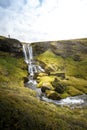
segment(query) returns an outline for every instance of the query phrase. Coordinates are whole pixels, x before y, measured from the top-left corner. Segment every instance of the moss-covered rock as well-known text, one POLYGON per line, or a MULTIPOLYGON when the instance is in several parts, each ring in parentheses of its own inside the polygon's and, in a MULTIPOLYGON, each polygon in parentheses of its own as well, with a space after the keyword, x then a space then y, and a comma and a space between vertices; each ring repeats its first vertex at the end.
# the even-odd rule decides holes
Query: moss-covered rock
POLYGON ((46 86, 50 88, 51 89, 53 89, 53 87, 51 83, 52 81, 53 83, 54 77, 52 76, 45 75, 43 76, 40 77, 40 76, 36 78, 40 78, 38 79, 38 83, 37 87, 41 88, 42 86, 46 86))
POLYGON ((60 100, 61 99, 61 95, 54 91, 47 90, 46 92, 46 96, 50 99, 56 100, 60 100))
POLYGON ((56 77, 55 79, 52 83, 53 88, 54 86, 55 91, 59 93, 63 93, 65 91, 66 87, 66 86, 61 83, 60 82, 56 77))

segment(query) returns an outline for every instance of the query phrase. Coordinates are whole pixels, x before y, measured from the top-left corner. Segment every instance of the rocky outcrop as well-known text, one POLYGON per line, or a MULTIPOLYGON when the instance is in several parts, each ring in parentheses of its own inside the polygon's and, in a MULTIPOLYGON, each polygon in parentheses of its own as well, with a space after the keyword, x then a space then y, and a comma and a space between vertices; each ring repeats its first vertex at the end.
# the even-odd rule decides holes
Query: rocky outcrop
POLYGON ((54 91, 49 91, 49 89, 46 93, 46 96, 50 99, 56 100, 60 100, 61 98, 60 94, 58 94, 58 93, 54 91))
POLYGON ((36 43, 32 43, 34 55, 38 55, 44 52, 50 48, 50 42, 38 42, 36 43))
POLYGON ((6 52, 17 53, 15 54, 19 53, 17 54, 22 54, 22 46, 21 42, 15 39, 7 38, 1 38, 0 36, 0 50, 6 52))
POLYGON ((65 91, 66 87, 65 85, 61 84, 57 78, 55 78, 55 79, 52 83, 53 88, 54 86, 55 91, 59 93, 63 93, 65 91))

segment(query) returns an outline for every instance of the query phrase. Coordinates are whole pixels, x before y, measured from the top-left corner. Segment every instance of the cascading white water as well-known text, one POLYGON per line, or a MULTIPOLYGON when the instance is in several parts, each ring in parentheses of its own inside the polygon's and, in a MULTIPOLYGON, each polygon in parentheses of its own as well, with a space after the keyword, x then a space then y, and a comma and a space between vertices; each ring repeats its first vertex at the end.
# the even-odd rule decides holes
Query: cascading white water
POLYGON ((81 95, 80 95, 72 97, 68 97, 64 99, 58 100, 60 101, 56 100, 48 99, 47 97, 43 96, 42 99, 43 100, 47 102, 49 102, 53 103, 57 105, 63 106, 67 106, 73 108, 81 108, 87 106, 87 95, 85 94, 81 95))
POLYGON ((28 65, 29 79, 28 83, 30 84, 31 82, 33 86, 36 85, 36 81, 32 78, 34 78, 34 75, 35 73, 44 72, 44 69, 40 68, 42 67, 34 64, 33 56, 33 52, 31 44, 23 44, 23 50, 25 58, 25 61, 28 65))
POLYGON ((28 49, 30 62, 31 62, 32 59, 33 61, 33 57, 32 46, 28 44, 27 47, 28 49))
POLYGON ((28 60, 29 58, 28 57, 26 48, 26 44, 23 44, 23 49, 25 60, 25 61, 28 65, 29 62, 28 60))

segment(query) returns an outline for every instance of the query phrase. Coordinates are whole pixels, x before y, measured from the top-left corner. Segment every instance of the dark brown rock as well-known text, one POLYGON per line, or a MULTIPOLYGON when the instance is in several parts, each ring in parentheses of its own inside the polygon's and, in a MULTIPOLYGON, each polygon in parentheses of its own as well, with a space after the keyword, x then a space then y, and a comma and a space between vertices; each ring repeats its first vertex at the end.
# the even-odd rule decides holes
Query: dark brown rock
POLYGON ((2 38, 4 39, 0 38, 0 51, 9 52, 17 54, 21 55, 19 54, 23 55, 22 52, 22 46, 21 42, 15 39, 7 38, 2 38))
POLYGON ((46 86, 42 86, 41 89, 42 92, 46 92, 46 90, 50 90, 50 87, 46 86))
POLYGON ((65 91, 66 87, 66 86, 59 82, 59 81, 56 77, 55 79, 52 83, 53 88, 54 86, 55 91, 59 93, 63 93, 65 91))
POLYGON ((58 92, 53 91, 49 91, 47 95, 48 98, 55 100, 60 100, 61 98, 60 94, 56 93, 58 92))

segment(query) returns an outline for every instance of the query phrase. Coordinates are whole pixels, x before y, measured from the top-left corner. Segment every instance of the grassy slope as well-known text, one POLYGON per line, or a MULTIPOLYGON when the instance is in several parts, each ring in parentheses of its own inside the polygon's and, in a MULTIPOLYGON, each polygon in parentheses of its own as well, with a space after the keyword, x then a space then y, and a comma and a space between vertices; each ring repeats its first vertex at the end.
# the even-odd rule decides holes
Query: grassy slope
MULTIPOLYGON (((69 55, 65 58, 64 59, 61 55, 57 55, 52 52, 51 48, 49 49, 43 53, 37 56, 37 58, 40 62, 44 63, 44 67, 46 71, 46 74, 48 70, 50 71, 50 75, 41 77, 39 77, 39 84, 38 86, 42 85, 44 83, 44 79, 46 79, 45 83, 46 82, 50 82, 50 84, 55 78, 56 77, 57 77, 59 81, 60 79, 61 84, 65 84, 67 88, 65 92, 62 95, 62 97, 65 97, 71 95, 71 96, 78 95, 84 93, 86 93, 87 95, 87 54, 83 52, 82 54, 82 52, 78 52, 77 50, 77 52, 81 58, 81 61, 75 61, 72 56, 69 56, 69 55), (63 80, 62 80, 56 76, 55 75, 55 74, 60 73, 61 73, 64 72, 66 76, 67 77, 63 80), (53 75, 54 73, 54 77, 53 75), (49 80, 50 77, 50 81, 49 80)), ((82 43, 80 44, 85 44, 86 48, 87 46, 87 39, 83 40, 73 40, 73 42, 81 41, 80 42, 82 43)), ((56 42, 52 42, 51 44, 55 46, 56 46, 56 42)), ((56 51, 62 51, 62 54, 64 50, 62 49, 56 51)), ((65 45, 63 44, 65 43, 62 43, 66 41, 61 41, 61 44, 65 45)), ((73 47, 72 50, 74 50, 73 47)), ((68 42, 70 42, 69 40, 68 42)))
POLYGON ((18 59, 12 56, 13 55, 5 52, 0 52, 0 129, 3 130, 76 130, 86 130, 87 128, 87 110, 86 108, 82 109, 76 109, 72 110, 66 107, 62 107, 56 106, 55 105, 40 101, 40 100, 36 98, 36 96, 35 92, 30 89, 24 87, 23 79, 27 76, 26 66, 24 63, 22 58, 18 58, 18 59))

